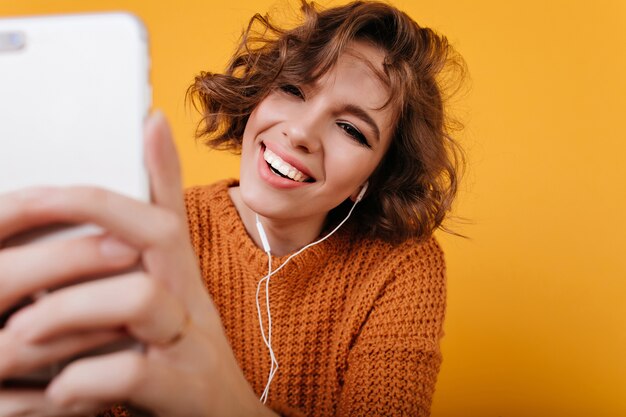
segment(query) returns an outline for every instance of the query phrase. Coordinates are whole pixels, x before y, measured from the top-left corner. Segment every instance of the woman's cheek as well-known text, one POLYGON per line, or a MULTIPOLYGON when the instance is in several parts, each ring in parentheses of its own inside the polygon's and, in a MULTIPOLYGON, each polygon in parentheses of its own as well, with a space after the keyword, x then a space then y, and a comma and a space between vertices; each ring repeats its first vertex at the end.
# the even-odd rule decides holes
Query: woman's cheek
MULTIPOLYGON (((331 151, 326 151, 326 164, 327 178, 334 178, 333 182, 342 193, 348 196, 352 194, 356 188, 362 185, 368 178, 375 167, 375 163, 372 159, 372 155, 369 155, 364 152, 372 153, 365 149, 354 149, 357 147, 349 143, 335 146, 331 151)), ((346 138, 341 139, 346 140, 346 138)))
POLYGON ((290 108, 289 103, 282 100, 274 93, 273 93, 258 104, 251 114, 246 125, 246 130, 250 127, 252 131, 256 132, 257 134, 288 117, 290 108))

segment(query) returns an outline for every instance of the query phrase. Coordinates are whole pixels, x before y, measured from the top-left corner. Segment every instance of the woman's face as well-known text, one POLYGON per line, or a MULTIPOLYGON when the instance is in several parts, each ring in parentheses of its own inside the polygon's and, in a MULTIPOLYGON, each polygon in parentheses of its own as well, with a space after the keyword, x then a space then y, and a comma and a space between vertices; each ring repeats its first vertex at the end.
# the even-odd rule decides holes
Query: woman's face
POLYGON ((384 54, 380 49, 363 42, 355 42, 339 59, 336 65, 313 85, 286 85, 270 93, 256 108, 250 116, 244 132, 242 148, 240 188, 242 199, 249 208, 263 216, 277 220, 324 219, 329 211, 351 196, 355 196, 382 159, 390 144, 392 116, 391 106, 381 108, 388 98, 388 89, 371 69, 371 65, 381 71, 384 54))

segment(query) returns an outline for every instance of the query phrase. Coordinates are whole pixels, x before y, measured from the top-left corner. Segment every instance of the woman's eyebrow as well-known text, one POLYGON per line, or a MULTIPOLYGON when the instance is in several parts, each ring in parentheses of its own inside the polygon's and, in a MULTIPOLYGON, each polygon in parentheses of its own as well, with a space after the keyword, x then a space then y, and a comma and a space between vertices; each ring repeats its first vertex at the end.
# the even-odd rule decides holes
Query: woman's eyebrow
POLYGON ((346 104, 344 108, 344 112, 350 113, 357 117, 370 126, 374 132, 376 141, 380 141, 380 130, 377 125, 373 118, 370 116, 368 112, 361 107, 357 105, 351 104, 346 104))

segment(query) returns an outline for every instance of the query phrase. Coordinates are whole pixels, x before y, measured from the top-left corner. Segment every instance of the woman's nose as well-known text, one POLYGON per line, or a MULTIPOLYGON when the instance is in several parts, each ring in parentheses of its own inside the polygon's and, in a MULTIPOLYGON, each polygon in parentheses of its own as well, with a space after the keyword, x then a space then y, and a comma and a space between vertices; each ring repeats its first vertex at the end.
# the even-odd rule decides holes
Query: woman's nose
POLYGON ((285 125, 283 130, 283 134, 287 139, 292 147, 308 153, 314 153, 319 151, 322 145, 321 138, 323 127, 323 122, 321 117, 313 110, 305 111, 295 114, 285 125))

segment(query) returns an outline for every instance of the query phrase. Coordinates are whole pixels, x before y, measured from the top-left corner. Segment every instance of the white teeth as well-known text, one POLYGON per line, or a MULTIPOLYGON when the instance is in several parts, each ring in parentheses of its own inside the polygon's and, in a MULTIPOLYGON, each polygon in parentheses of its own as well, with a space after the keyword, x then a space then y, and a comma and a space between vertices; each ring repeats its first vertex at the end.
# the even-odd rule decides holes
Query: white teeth
POLYGON ((272 166, 272 167, 283 175, 288 177, 293 180, 299 182, 303 182, 310 178, 298 170, 294 167, 284 161, 270 150, 266 148, 263 156, 265 161, 272 166))
POLYGON ((288 176, 289 170, 289 166, 283 163, 284 164, 279 165, 279 167, 277 168, 280 173, 286 176, 288 176))

